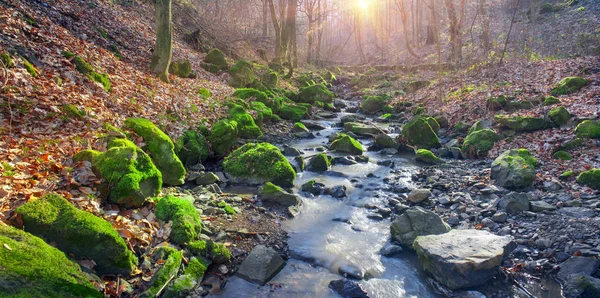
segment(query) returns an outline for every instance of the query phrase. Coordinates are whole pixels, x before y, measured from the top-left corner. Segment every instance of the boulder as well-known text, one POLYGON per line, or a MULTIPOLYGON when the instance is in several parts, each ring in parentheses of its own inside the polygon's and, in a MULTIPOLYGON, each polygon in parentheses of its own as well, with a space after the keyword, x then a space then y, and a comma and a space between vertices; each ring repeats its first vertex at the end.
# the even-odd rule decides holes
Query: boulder
POLYGON ((261 129, 257 126, 252 117, 242 106, 238 105, 234 105, 229 111, 229 118, 237 123, 237 128, 238 136, 243 138, 250 139, 254 139, 259 138, 263 135, 261 129))
POLYGON ((56 247, 65 253, 73 255, 77 258, 94 260, 97 264, 95 270, 100 273, 107 274, 129 274, 137 267, 138 259, 129 249, 125 242, 109 222, 88 212, 77 209, 61 196, 56 194, 49 194, 42 198, 28 203, 20 207, 15 211, 21 216, 26 231, 42 238, 49 242, 56 243, 56 247))
POLYGON ((557 278, 563 282, 567 280, 571 275, 579 273, 583 273, 587 275, 593 275, 600 267, 600 260, 590 257, 576 256, 572 256, 564 262, 560 264, 560 269, 557 274, 557 278))
POLYGON ((209 146, 205 136, 198 132, 187 130, 184 134, 175 145, 175 150, 178 157, 185 166, 191 166, 195 165, 199 163, 204 163, 208 159, 209 155, 209 146))
POLYGON ((542 105, 545 106, 549 106, 560 103, 560 99, 557 98, 553 96, 548 96, 544 101, 542 105))
POLYGON ((419 203, 429 198, 432 194, 430 190, 428 189, 413 189, 408 195, 408 201, 415 203, 419 203))
POLYGON ((572 160, 573 158, 573 156, 569 153, 565 151, 559 150, 552 155, 554 159, 561 160, 572 160))
POLYGON ((563 293, 565 298, 589 298, 600 297, 600 279, 592 277, 584 273, 578 273, 571 276, 566 283, 563 288, 563 293))
POLYGON ((261 199, 263 202, 267 202, 276 204, 287 207, 292 206, 297 206, 303 203, 297 195, 291 194, 284 190, 280 187, 269 182, 268 182, 261 188, 261 199))
MULTIPOLYGON (((493 146, 499 139, 498 135, 494 131, 490 129, 476 129, 468 134, 463 143, 461 151, 464 156, 472 158, 482 157, 486 157, 493 146)), ((479 121, 476 123, 480 123, 479 121)))
POLYGON ((223 165, 226 172, 239 182, 254 184, 261 184, 267 182, 286 187, 292 187, 296 174, 288 160, 283 156, 278 148, 268 143, 248 143, 233 152, 224 160, 223 165))
POLYGON ((578 77, 566 77, 560 81, 555 85, 551 91, 551 95, 560 95, 569 94, 577 91, 588 83, 586 79, 578 77))
POLYGON ((243 60, 239 60, 228 70, 231 75, 230 85, 236 88, 246 87, 251 84, 255 81, 254 68, 253 64, 247 61, 243 60))
POLYGON ((571 117, 571 116, 567 109, 561 106, 560 107, 556 107, 550 110, 548 114, 548 117, 558 126, 562 126, 566 125, 571 117))
POLYGON ((433 154, 430 150, 424 149, 418 149, 416 153, 416 160, 424 163, 431 164, 438 164, 443 163, 443 160, 433 154))
POLYGON ((196 184, 205 186, 219 182, 220 180, 218 176, 212 172, 201 172, 195 180, 196 184))
POLYGON ((329 283, 329 287, 337 293, 344 298, 368 298, 367 293, 361 287, 357 282, 346 279, 340 279, 338 280, 333 280, 329 283))
POLYGON ((405 248, 412 249, 413 242, 417 236, 432 235, 442 234, 448 232, 450 228, 440 217, 431 211, 418 207, 411 207, 403 213, 395 220, 392 223, 390 228, 392 239, 396 240, 405 248))
POLYGON ((186 171, 182 163, 174 152, 174 145, 170 138, 149 120, 141 118, 128 118, 125 122, 125 126, 130 129, 143 138, 146 145, 142 149, 148 152, 157 168, 159 169, 162 175, 163 183, 170 185, 183 185, 186 171))
POLYGON ((331 165, 331 158, 326 155, 322 153, 313 157, 310 162, 308 166, 309 171, 321 173, 327 171, 331 165))
POLYGON ((320 195, 324 193, 326 189, 324 184, 317 182, 314 180, 310 180, 301 186, 301 191, 309 193, 315 195, 315 196, 320 195))
POLYGON ((345 134, 338 134, 335 140, 330 144, 329 149, 331 150, 335 150, 336 152, 347 153, 354 155, 363 155, 363 150, 362 145, 355 139, 345 134))
POLYGON ((525 193, 521 193, 511 192, 505 196, 499 201, 498 205, 500 209, 505 210, 509 214, 517 214, 524 211, 528 211, 530 206, 530 201, 531 195, 525 193))
POLYGON ((413 246, 425 271, 433 276, 433 278, 452 290, 476 287, 484 284, 492 278, 498 271, 502 261, 516 246, 511 237, 497 236, 485 231, 477 230, 453 230, 445 234, 422 236, 417 237, 413 246))
POLYGON ((215 65, 221 70, 227 70, 229 66, 225 58, 225 55, 218 49, 213 49, 206 56, 204 61, 207 63, 215 65))
POLYGON ((440 146, 440 143, 438 137, 436 133, 429 123, 424 117, 420 116, 414 116, 403 128, 402 133, 407 139, 409 144, 415 146, 419 148, 429 149, 440 146))
POLYGON ((156 210, 155 214, 157 218, 165 222, 173 221, 172 222, 170 237, 170 241, 177 244, 181 244, 188 243, 196 239, 200 235, 202 228, 201 220, 191 200, 189 200, 172 196, 167 196, 160 199, 156 205, 156 210))
POLYGON ((247 257, 242 263, 237 271, 236 275, 250 282, 255 283, 260 285, 264 285, 276 275, 286 264, 276 251, 263 245, 258 245, 252 249, 251 253, 247 257))
POLYGON ((283 119, 295 121, 299 121, 306 117, 308 114, 308 110, 306 107, 299 105, 284 103, 282 106, 281 110, 279 112, 279 116, 283 119))
POLYGON ((578 177, 577 178, 577 182, 580 184, 585 185, 591 188, 596 190, 600 189, 600 169, 596 168, 597 169, 593 169, 580 173, 578 177))
POLYGON ((508 150, 503 153, 492 162, 491 169, 491 178, 495 180, 496 185, 510 189, 516 189, 529 186, 533 183, 536 177, 535 167, 537 166, 537 160, 525 149, 519 149, 517 150, 508 150))
POLYGON ((593 210, 583 207, 564 207, 560 209, 559 208, 559 213, 565 216, 573 218, 577 218, 581 219, 586 218, 591 218, 596 216, 596 212, 593 210))
POLYGON ((558 209, 554 206, 544 201, 530 201, 529 204, 530 204, 529 209, 534 212, 554 211, 554 210, 558 209))
POLYGON ((543 117, 519 116, 497 115, 494 117, 495 121, 504 126, 508 128, 512 129, 516 131, 533 131, 540 130, 553 127, 554 123, 548 120, 543 117))
POLYGON ((293 127, 292 130, 293 133, 306 133, 310 132, 306 126, 300 122, 296 122, 293 127))
POLYGON ((324 84, 316 84, 301 88, 298 94, 298 103, 306 103, 313 104, 318 101, 325 103, 332 103, 334 96, 332 92, 327 89, 324 84))
POLYGON ((233 120, 224 119, 219 121, 213 125, 209 139, 212 145, 212 149, 217 157, 222 157, 226 155, 233 147, 237 142, 238 135, 237 122, 233 120))
POLYGON ((379 112, 381 112, 384 107, 387 103, 387 98, 384 96, 367 96, 363 103, 360 106, 361 110, 366 114, 373 114, 379 112))
POLYGON ((587 138, 600 139, 600 121, 588 120, 586 120, 577 125, 577 126, 575 130, 575 135, 580 138, 587 138))
POLYGON ((400 146, 397 140, 387 134, 379 133, 375 138, 375 145, 379 148, 383 149, 388 148, 398 149, 400 146))
POLYGON ((377 127, 356 122, 348 122, 344 124, 344 130, 348 132, 351 132, 357 135, 361 136, 372 137, 382 132, 377 128, 377 127))

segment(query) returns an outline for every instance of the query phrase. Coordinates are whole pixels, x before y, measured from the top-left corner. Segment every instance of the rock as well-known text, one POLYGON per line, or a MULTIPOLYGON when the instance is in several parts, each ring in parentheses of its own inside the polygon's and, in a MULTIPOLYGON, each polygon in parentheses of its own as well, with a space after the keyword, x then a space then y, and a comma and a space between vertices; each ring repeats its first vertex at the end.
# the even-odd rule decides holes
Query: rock
POLYGON ((348 122, 344 124, 344 130, 348 132, 351 132, 359 136, 373 137, 381 132, 378 128, 372 125, 368 125, 360 123, 354 122, 348 122))
POLYGON ((297 195, 291 194, 287 192, 280 187, 268 182, 261 188, 261 198, 264 202, 268 202, 277 204, 288 207, 291 206, 296 206, 301 205, 302 201, 297 195))
POLYGON ((366 98, 360 106, 360 109, 366 114, 373 114, 379 112, 381 112, 383 108, 387 103, 387 97, 385 96, 379 96, 376 95, 372 96, 367 96, 366 98))
POLYGON ((383 149, 388 148, 398 149, 399 148, 399 144, 395 139, 390 136, 389 135, 380 133, 375 138, 375 145, 379 148, 383 149))
POLYGON ((300 88, 297 98, 299 103, 306 103, 313 104, 318 101, 325 103, 332 103, 333 101, 334 94, 330 91, 322 84, 316 84, 309 86, 300 88))
POLYGON ((353 281, 346 279, 340 279, 338 280, 332 280, 329 284, 329 288, 333 289, 337 293, 344 298, 368 298, 367 293, 361 288, 359 284, 353 281))
POLYGON ((556 210, 556 207, 544 201, 531 201, 530 203, 530 207, 531 211, 536 212, 552 211, 556 210))
POLYGON ((492 220, 497 223, 502 223, 506 222, 508 218, 508 214, 505 212, 497 212, 492 216, 492 220))
POLYGON ((346 190, 347 190, 346 186, 342 185, 338 185, 340 186, 334 186, 329 192, 332 197, 340 199, 346 197, 346 190))
POLYGON ((197 238, 201 234, 202 226, 200 218, 191 200, 175 197, 170 195, 160 199, 156 205, 156 210, 155 214, 157 218, 165 222, 173 221, 170 236, 170 241, 177 244, 182 244, 187 243, 197 238))
POLYGON ((418 149, 416 153, 416 160, 424 163, 431 164, 436 164, 443 163, 443 160, 439 158, 435 155, 429 150, 425 149, 418 149))
POLYGON ((213 125, 209 139, 212 146, 214 152, 217 157, 222 157, 226 155, 233 147, 237 143, 238 135, 237 122, 233 120, 224 119, 219 121, 213 125))
POLYGON ((220 181, 218 176, 215 174, 211 172, 204 172, 199 174, 195 181, 197 185, 202 185, 204 186, 216 183, 220 181))
POLYGON ((594 274, 600 267, 600 260, 595 258, 578 256, 572 256, 560 265, 560 269, 557 274, 557 278, 562 281, 566 281, 572 274, 581 273, 585 274, 590 275, 594 274))
POLYGON ((286 156, 290 156, 294 157, 302 155, 301 154, 300 150, 297 149, 286 145, 284 145, 283 155, 286 156))
POLYGON ((432 275, 434 279, 452 290, 475 287, 485 284, 489 280, 497 273, 503 260, 516 246, 511 237, 497 236, 481 230, 453 230, 447 233, 439 235, 419 236, 414 242, 414 248, 425 271, 432 275))
POLYGON ((560 107, 556 107, 550 110, 548 114, 548 117, 558 126, 562 126, 566 125, 571 117, 571 116, 567 109, 561 106, 560 107))
POLYGON ((148 151, 150 156, 162 175, 163 183, 170 185, 183 185, 186 171, 182 163, 174 152, 174 144, 170 138, 149 120, 141 118, 129 118, 125 120, 125 127, 126 127, 136 132, 135 133, 143 138, 146 145, 141 149, 148 151))
POLYGON ((296 175, 291 165, 285 157, 283 156, 278 148, 268 143, 248 143, 233 152, 224 160, 223 165, 225 172, 237 179, 248 183, 253 181, 270 182, 280 186, 289 187, 293 186, 296 175))
POLYGON ((599 168, 595 168, 587 171, 582 172, 577 178, 577 183, 588 186, 589 187, 593 189, 599 190, 600 188, 600 170, 599 168))
POLYGON ((301 191, 310 193, 316 196, 320 195, 325 192, 325 185, 321 183, 319 183, 314 180, 310 180, 301 186, 301 191))
POLYGON ((224 54, 218 49, 213 49, 206 56, 204 61, 207 63, 215 65, 221 70, 225 70, 229 67, 224 54))
POLYGON ((559 209, 559 213, 560 213, 566 216, 574 218, 590 218, 596 216, 596 213, 592 210, 587 208, 581 207, 566 207, 559 209))
POLYGON ((529 211, 529 204, 531 195, 525 193, 521 193, 511 192, 502 198, 498 204, 499 208, 506 211, 509 214, 516 214, 525 211, 529 211))
POLYGON ((0 291, 3 297, 105 297, 94 286, 87 275, 83 273, 78 264, 74 262, 59 250, 47 244, 41 239, 23 231, 6 225, 0 221, 0 257, 2 269, 0 271, 0 291))
POLYGON ((427 120, 427 119, 421 116, 414 116, 403 128, 402 133, 407 139, 409 144, 415 146, 419 148, 429 149, 440 146, 440 143, 436 133, 427 120))
POLYGON ((563 293, 565 298, 585 298, 600 297, 600 279, 592 277, 583 273, 578 273, 571 276, 565 284, 563 289, 563 293))
POLYGON ((415 203, 419 203, 427 199, 431 196, 431 191, 428 189, 413 189, 408 195, 408 200, 411 202, 415 203))
POLYGON ((304 120, 299 121, 307 128, 311 130, 318 131, 326 129, 326 127, 316 122, 304 120))
POLYGON ((310 162, 308 166, 308 170, 314 172, 321 173, 327 171, 331 165, 331 161, 329 157, 323 153, 322 153, 313 157, 310 162))
POLYGON ((81 259, 93 259, 96 263, 95 271, 105 274, 130 274, 136 267, 138 263, 137 257, 131 252, 125 242, 109 222, 90 213, 76 208, 64 198, 57 194, 49 194, 40 199, 28 202, 15 210, 21 217, 26 231, 42 238, 49 242, 56 243, 56 247, 62 251, 81 259))
POLYGON ((349 264, 344 264, 339 267, 338 272, 339 274, 343 276, 361 280, 364 278, 364 271, 355 265, 351 264, 347 263, 349 264))
POLYGON ((358 162, 350 157, 346 156, 341 156, 343 157, 334 157, 332 160, 332 164, 337 165, 350 165, 357 164, 358 162))
POLYGON ((386 148, 378 152, 382 155, 394 155, 398 154, 398 150, 393 148, 386 148))
POLYGON ((537 160, 525 149, 520 149, 516 150, 507 150, 494 160, 491 166, 491 178, 495 180, 496 185, 510 189, 516 189, 529 186, 532 184, 536 177, 535 167, 537 166, 537 160))
POLYGON ((308 110, 306 107, 299 105, 287 103, 284 103, 281 108, 278 115, 283 119, 295 121, 300 121, 308 115, 308 110))
POLYGON ((556 84, 551 91, 551 95, 558 95, 569 94, 577 91, 588 83, 586 79, 578 77, 566 77, 556 84))
POLYGON ((150 285, 146 291, 139 296, 145 298, 155 297, 158 292, 162 289, 164 285, 168 283, 172 276, 177 276, 183 257, 183 252, 175 249, 171 247, 158 247, 161 249, 157 252, 164 252, 164 256, 158 258, 164 260, 164 264, 160 268, 153 276, 150 285))
POLYGON ((519 116, 511 116, 499 114, 499 115, 494 116, 495 121, 504 126, 517 131, 534 131, 553 127, 554 123, 548 120, 543 117, 519 116))
POLYGON ((237 128, 238 136, 245 139, 255 139, 259 138, 263 135, 261 129, 256 124, 253 119, 251 115, 247 112, 245 108, 239 105, 235 104, 228 110, 229 118, 237 123, 237 128))
POLYGON ((354 155, 363 155, 363 150, 362 146, 358 141, 351 137, 345 134, 338 134, 338 135, 328 148, 337 152, 348 153, 354 155))
POLYGON ((400 246, 388 243, 381 248, 380 253, 383 256, 389 257, 400 253, 403 251, 402 247, 400 246))
POLYGON ((470 132, 468 136, 464 140, 461 152, 463 156, 471 158, 486 157, 493 146, 499 139, 498 135, 494 131, 490 129, 481 129, 470 132))
POLYGON ((276 251, 263 245, 258 245, 252 249, 251 253, 247 257, 242 263, 237 271, 236 275, 250 282, 259 284, 260 286, 264 285, 276 275, 286 264, 276 251))
POLYGON ((400 215, 397 219, 393 221, 390 228, 392 239, 396 240, 405 248, 412 249, 413 242, 417 236, 442 234, 448 232, 450 229, 448 225, 442 221, 442 220, 439 216, 432 212, 419 207, 411 207, 400 215))
POLYGON ((209 156, 209 146, 205 136, 198 132, 187 130, 184 134, 175 145, 175 151, 177 155, 181 161, 185 166, 192 166, 201 163, 205 162, 209 156))
POLYGON ((361 121, 366 119, 366 117, 362 115, 358 114, 349 114, 351 115, 346 115, 341 118, 341 121, 342 125, 343 125, 349 122, 356 122, 361 121))
POLYGON ((292 130, 293 133, 309 133, 308 127, 307 129, 301 122, 296 122, 293 127, 292 130))
POLYGON ((229 68, 229 72, 231 76, 229 83, 232 87, 238 88, 245 87, 251 84, 255 81, 254 66, 250 62, 243 60, 238 60, 234 65, 229 68))

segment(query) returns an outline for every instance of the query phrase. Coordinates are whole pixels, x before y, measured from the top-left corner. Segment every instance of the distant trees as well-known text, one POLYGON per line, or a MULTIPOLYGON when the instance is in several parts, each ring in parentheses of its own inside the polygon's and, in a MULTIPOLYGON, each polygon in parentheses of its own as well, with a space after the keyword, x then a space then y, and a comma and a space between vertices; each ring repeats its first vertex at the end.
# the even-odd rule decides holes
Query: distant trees
POLYGON ((156 41, 151 61, 150 67, 160 80, 165 82, 169 82, 168 71, 172 56, 172 13, 171 9, 172 4, 171 0, 156 0, 155 5, 156 21, 156 41))
POLYGON ((275 57, 273 62, 281 64, 286 64, 289 69, 288 77, 293 74, 294 67, 297 66, 297 52, 296 29, 296 19, 298 4, 298 0, 280 0, 278 5, 279 13, 276 9, 275 4, 273 0, 267 0, 274 29, 275 35, 275 57))

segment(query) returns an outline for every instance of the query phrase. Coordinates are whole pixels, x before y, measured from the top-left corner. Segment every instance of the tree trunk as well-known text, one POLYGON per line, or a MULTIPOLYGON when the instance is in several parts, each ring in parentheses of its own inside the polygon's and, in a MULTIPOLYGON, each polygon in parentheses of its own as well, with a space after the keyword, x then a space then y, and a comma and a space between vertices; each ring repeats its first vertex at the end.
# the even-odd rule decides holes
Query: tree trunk
POLYGON ((450 60, 457 65, 460 65, 462 58, 462 50, 461 33, 462 21, 465 3, 465 0, 460 0, 460 7, 458 10, 458 12, 453 0, 445 0, 445 5, 447 10, 449 22, 449 28, 451 45, 451 49, 450 60))
POLYGON ((262 35, 266 37, 268 34, 268 5, 267 0, 262 0, 263 5, 262 8, 262 35))
POLYGON ((172 41, 171 0, 156 0, 155 8, 156 16, 156 42, 150 66, 154 73, 157 75, 159 79, 165 82, 169 82, 168 70, 172 56, 172 41))
POLYGON ((482 23, 482 35, 481 37, 485 55, 487 56, 491 48, 491 42, 490 23, 490 19, 488 14, 487 1, 488 0, 480 0, 480 11, 482 23))
POLYGON ((283 49, 282 42, 282 26, 280 22, 278 20, 277 15, 273 1, 274 0, 264 0, 269 2, 268 3, 270 9, 270 13, 275 33, 275 60, 278 64, 282 62, 282 47, 283 49))

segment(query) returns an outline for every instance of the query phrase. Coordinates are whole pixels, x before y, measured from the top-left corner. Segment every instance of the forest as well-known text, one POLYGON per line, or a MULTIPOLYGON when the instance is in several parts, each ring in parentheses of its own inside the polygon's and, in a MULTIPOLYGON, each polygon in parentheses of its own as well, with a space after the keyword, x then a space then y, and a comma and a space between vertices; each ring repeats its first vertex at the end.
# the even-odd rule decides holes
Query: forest
POLYGON ((0 0, 0 297, 249 297, 312 297, 585 298, 600 297, 600 1, 591 0, 0 0))

